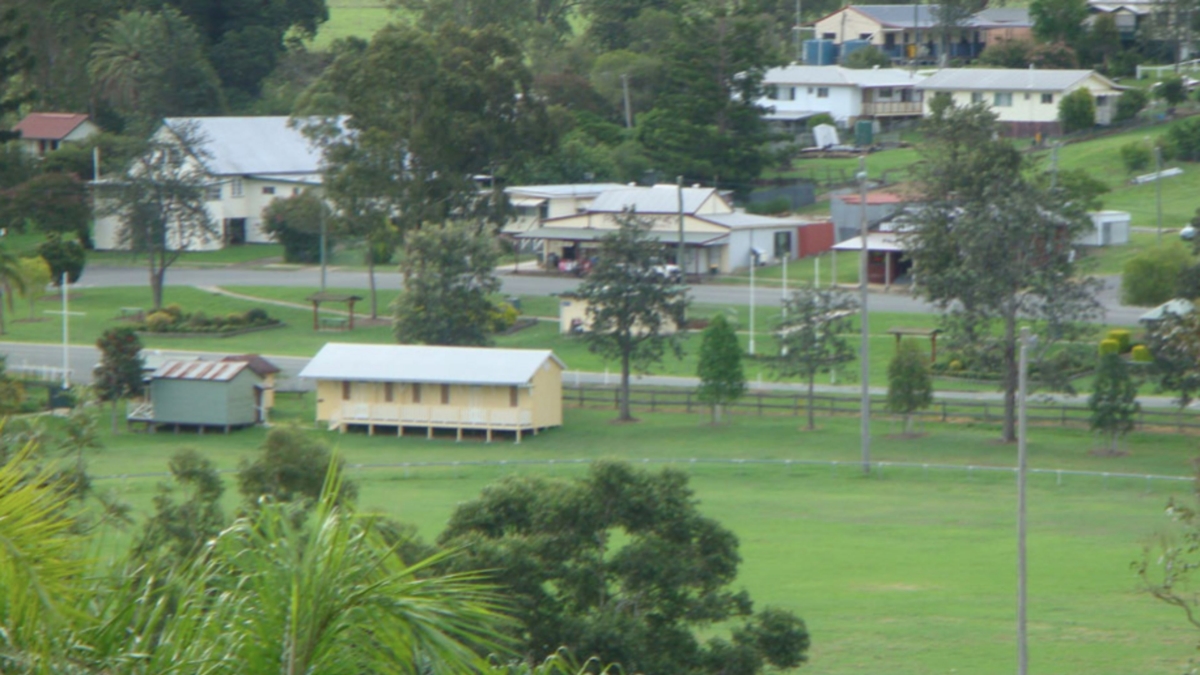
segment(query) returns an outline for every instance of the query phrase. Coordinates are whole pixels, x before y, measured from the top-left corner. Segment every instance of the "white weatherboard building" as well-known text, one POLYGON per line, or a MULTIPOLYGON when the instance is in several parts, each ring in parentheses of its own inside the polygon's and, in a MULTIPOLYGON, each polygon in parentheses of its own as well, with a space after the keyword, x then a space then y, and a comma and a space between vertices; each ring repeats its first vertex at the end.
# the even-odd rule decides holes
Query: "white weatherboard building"
MULTIPOLYGON (((190 158, 209 179, 207 210, 217 230, 210 235, 185 241, 168 236, 168 246, 193 250, 214 250, 245 243, 268 243, 273 240, 262 228, 262 212, 273 200, 298 194, 306 187, 320 187, 321 181, 322 151, 284 116, 264 117, 213 117, 167 118, 156 134, 157 141, 178 143, 181 136, 196 138, 200 150, 190 158)), ((94 239, 97 248, 103 250, 128 248, 121 238, 119 217, 113 215, 104 215, 96 219, 94 239)))
POLYGON ((1096 124, 1106 125, 1111 123, 1117 99, 1123 89, 1107 78, 1091 70, 982 69, 960 69, 948 68, 937 71, 916 86, 925 92, 924 103, 927 112, 935 95, 941 93, 949 94, 957 106, 964 107, 977 103, 986 104, 1013 136, 1058 135, 1061 131, 1058 119, 1059 105, 1063 97, 1081 88, 1088 89, 1096 102, 1096 124))
POLYGON ((789 65, 770 69, 764 74, 763 85, 766 95, 755 103, 767 110, 763 118, 786 132, 802 131, 808 118, 820 113, 830 114, 839 125, 845 126, 859 119, 920 117, 923 113, 920 91, 914 87, 925 77, 903 68, 853 69, 836 66, 789 65))

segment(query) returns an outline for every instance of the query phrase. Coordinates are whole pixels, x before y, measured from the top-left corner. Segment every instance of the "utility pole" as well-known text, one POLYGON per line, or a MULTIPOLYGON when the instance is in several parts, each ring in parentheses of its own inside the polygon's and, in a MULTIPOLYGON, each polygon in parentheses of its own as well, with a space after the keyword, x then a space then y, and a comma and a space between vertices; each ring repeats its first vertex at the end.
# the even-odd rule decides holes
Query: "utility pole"
POLYGON ((625 124, 626 128, 633 128, 632 115, 628 82, 628 74, 621 74, 620 76, 622 83, 624 108, 625 124))
POLYGON ((1162 196, 1161 192, 1162 178, 1162 157, 1161 148, 1156 146, 1155 149, 1156 174, 1155 182, 1156 188, 1157 235, 1157 239, 1156 243, 1161 244, 1163 227, 1162 208, 1162 196))
POLYGON ((322 197, 319 210, 320 250, 320 292, 326 292, 327 278, 327 229, 324 200, 322 197))
POLYGON ((684 212, 683 183, 683 175, 678 175, 677 180, 678 218, 678 243, 677 258, 676 262, 680 270, 680 275, 686 275, 685 246, 685 240, 684 223, 685 219, 684 212))
POLYGON ((1028 655, 1026 613, 1027 607, 1026 523, 1027 436, 1027 388, 1028 350, 1033 340, 1028 327, 1021 327, 1020 337, 1018 397, 1018 445, 1017 478, 1018 505, 1017 516, 1017 566, 1018 576, 1017 621, 1018 675, 1028 675, 1028 655))
POLYGON ((867 215, 867 174, 864 156, 860 158, 858 177, 860 188, 861 241, 860 267, 861 341, 860 347, 861 393, 861 424, 860 431, 861 439, 862 467, 865 474, 870 474, 870 403, 869 382, 869 335, 868 302, 868 241, 869 227, 867 215))

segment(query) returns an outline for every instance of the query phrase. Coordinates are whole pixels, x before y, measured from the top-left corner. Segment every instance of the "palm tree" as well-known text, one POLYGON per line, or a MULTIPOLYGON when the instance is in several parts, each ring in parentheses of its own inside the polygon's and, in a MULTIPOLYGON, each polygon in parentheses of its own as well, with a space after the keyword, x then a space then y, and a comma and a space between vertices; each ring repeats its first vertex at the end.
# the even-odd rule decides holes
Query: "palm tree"
MULTIPOLYGON (((21 262, 19 258, 5 247, 0 244, 0 291, 4 296, 4 303, 11 312, 14 308, 14 297, 16 293, 25 294, 27 290, 25 279, 21 262)), ((4 319, 3 306, 0 306, 0 334, 7 333, 4 319)))
POLYGON ((122 600, 105 606, 103 626, 93 631, 104 658, 98 669, 115 672, 140 643, 157 645, 139 664, 146 673, 204 673, 208 675, 273 675, 389 673, 407 674, 476 672, 486 665, 477 654, 502 650, 499 635, 504 622, 495 597, 476 574, 442 575, 432 570, 449 554, 441 554, 415 564, 406 564, 375 528, 375 519, 357 515, 335 503, 342 478, 332 468, 313 518, 298 527, 288 505, 272 504, 236 521, 207 545, 199 558, 184 569, 169 570, 157 576, 142 573, 124 574, 122 600), (128 644, 112 649, 131 624, 136 627, 128 644))
POLYGON ((148 69, 152 64, 148 63, 149 53, 161 34, 161 22, 157 14, 145 11, 125 11, 105 25, 93 48, 88 65, 88 73, 105 98, 117 105, 136 112, 139 106, 139 88, 148 69))
POLYGON ((73 621, 72 605, 79 596, 79 576, 85 569, 82 538, 77 532, 74 521, 68 514, 69 494, 55 479, 52 469, 37 466, 33 459, 33 444, 28 444, 0 465, 0 672, 11 673, 37 671, 60 650, 58 638, 73 621))

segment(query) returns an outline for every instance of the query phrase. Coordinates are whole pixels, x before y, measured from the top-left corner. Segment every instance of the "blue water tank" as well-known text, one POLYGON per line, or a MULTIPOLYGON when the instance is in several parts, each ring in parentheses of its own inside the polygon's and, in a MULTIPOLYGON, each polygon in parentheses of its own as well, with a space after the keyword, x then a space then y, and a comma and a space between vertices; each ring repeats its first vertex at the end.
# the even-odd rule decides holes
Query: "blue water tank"
POLYGON ((871 45, 870 40, 855 39, 857 40, 846 40, 841 46, 840 57, 843 61, 855 52, 865 48, 871 45))
POLYGON ((806 65, 835 65, 838 51, 837 45, 831 40, 818 40, 814 39, 805 41, 804 46, 804 60, 806 65))

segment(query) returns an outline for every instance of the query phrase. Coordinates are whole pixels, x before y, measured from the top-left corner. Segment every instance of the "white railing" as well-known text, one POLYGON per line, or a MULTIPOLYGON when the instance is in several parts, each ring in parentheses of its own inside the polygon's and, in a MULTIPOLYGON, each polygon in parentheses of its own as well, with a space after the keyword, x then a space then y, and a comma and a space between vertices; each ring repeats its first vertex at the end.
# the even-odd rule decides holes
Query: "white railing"
POLYGON ((903 115, 919 115, 923 114, 923 102, 905 102, 901 101, 895 102, 876 101, 874 102, 863 102, 862 107, 863 115, 874 116, 903 115))
MULTIPOLYGON (((487 408, 440 405, 394 405, 344 404, 339 413, 335 411, 338 423, 362 423, 388 425, 435 426, 474 428, 523 428, 532 426, 532 411, 528 409, 514 408, 491 409, 487 408)), ((335 419, 330 419, 331 426, 335 425, 335 419)))
POLYGON ((1194 60, 1183 61, 1177 64, 1172 64, 1161 66, 1144 66, 1140 65, 1136 66, 1136 79, 1142 79, 1144 75, 1148 75, 1153 74, 1156 78, 1160 78, 1163 72, 1187 72, 1200 69, 1200 59, 1192 59, 1194 60))

